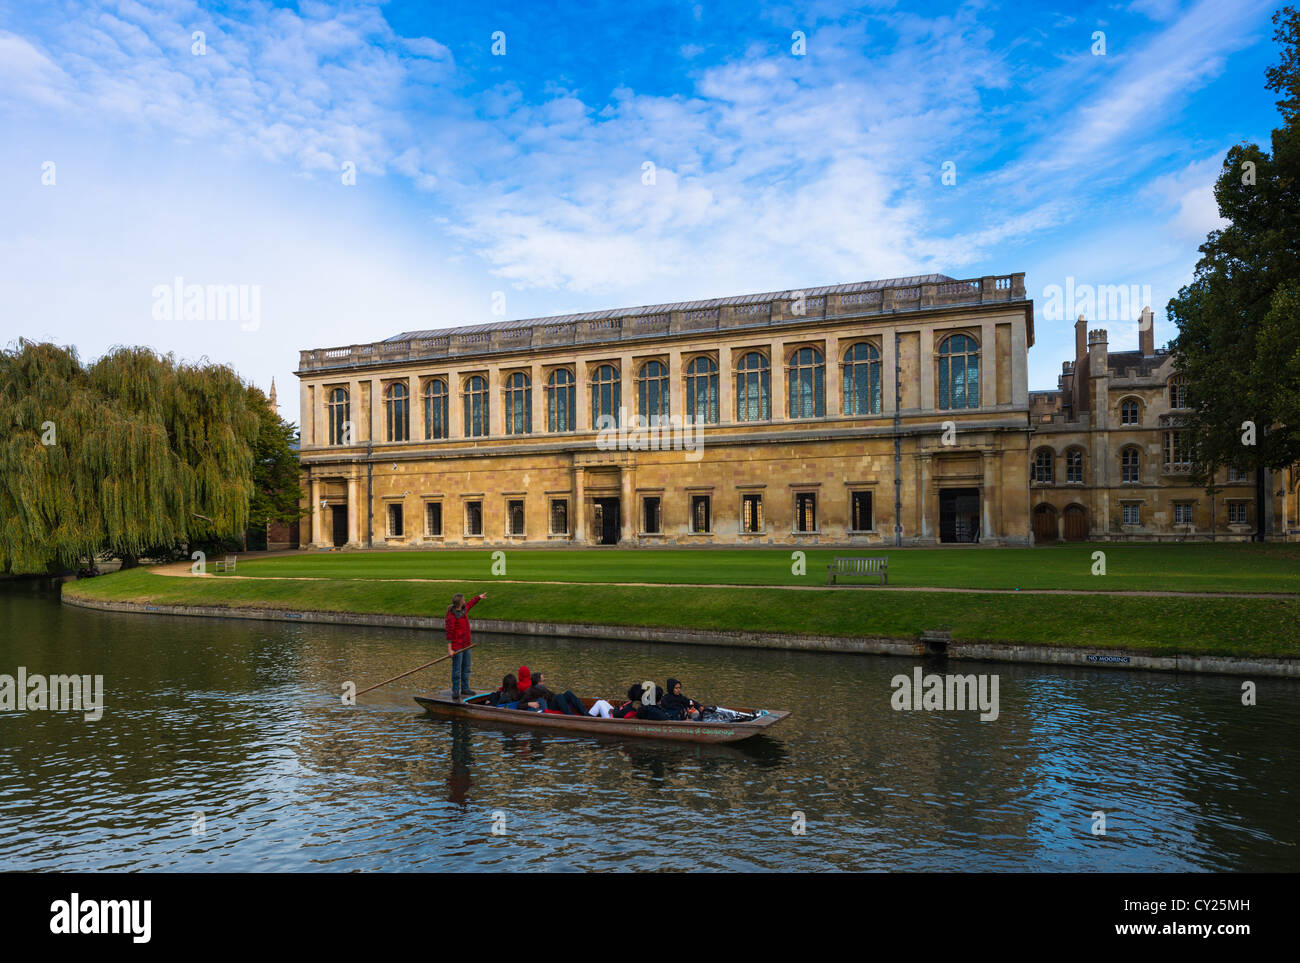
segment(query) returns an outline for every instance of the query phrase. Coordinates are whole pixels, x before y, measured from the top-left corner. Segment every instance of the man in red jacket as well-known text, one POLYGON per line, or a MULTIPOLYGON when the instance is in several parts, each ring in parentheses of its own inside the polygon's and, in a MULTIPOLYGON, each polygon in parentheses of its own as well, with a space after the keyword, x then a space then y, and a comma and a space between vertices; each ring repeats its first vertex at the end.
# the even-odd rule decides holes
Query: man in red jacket
POLYGON ((468 649, 471 643, 471 634, 468 611, 487 595, 485 591, 472 599, 467 604, 462 593, 455 594, 446 615, 445 623, 448 646, 448 655, 452 656, 452 692, 454 700, 475 695, 468 685, 471 663, 471 653, 468 649))

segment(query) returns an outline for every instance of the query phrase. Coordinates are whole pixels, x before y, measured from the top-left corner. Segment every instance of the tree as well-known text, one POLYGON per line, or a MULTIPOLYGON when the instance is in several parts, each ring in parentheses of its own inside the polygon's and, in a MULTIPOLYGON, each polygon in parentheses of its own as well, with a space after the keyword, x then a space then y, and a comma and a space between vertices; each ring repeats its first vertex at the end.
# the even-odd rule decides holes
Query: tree
POLYGON ((1300 460, 1300 423, 1297 394, 1300 389, 1300 327, 1295 309, 1300 302, 1300 14, 1291 6, 1274 13, 1275 37, 1284 47, 1281 63, 1268 71, 1266 87, 1283 95, 1277 102, 1284 124, 1272 132, 1271 153, 1254 144, 1235 145, 1228 152, 1214 191, 1219 210, 1228 225, 1207 235, 1193 281, 1168 303, 1167 314, 1180 330, 1172 345, 1176 370, 1187 377, 1190 414, 1186 419, 1198 481, 1209 485, 1218 466, 1256 469, 1262 486, 1262 469, 1281 469, 1300 460), (1242 443, 1250 436, 1248 423, 1254 426, 1254 445, 1242 443))
POLYGON ((207 364, 184 364, 142 348, 117 348, 86 368, 72 349, 20 340, 16 349, 0 352, 0 547, 0 572, 36 573, 70 565, 81 558, 111 550, 128 566, 153 549, 237 534, 245 529, 251 488, 252 444, 258 425, 244 386, 230 367, 207 364))
POLYGON ((257 413, 259 421, 258 433, 254 442, 252 475, 253 491, 249 505, 249 527, 263 528, 274 522, 290 524, 298 521, 307 511, 301 507, 301 493, 299 461, 295 445, 297 434, 297 426, 281 419, 258 387, 249 386, 249 408, 257 413))

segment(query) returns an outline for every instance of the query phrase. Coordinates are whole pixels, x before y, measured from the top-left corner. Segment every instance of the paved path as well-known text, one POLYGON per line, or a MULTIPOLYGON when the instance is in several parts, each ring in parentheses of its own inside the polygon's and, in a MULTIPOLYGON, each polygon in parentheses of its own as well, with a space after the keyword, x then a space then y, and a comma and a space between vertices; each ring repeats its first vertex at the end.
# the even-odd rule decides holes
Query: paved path
MULTIPOLYGON (((799 591, 834 591, 850 588, 859 588, 882 592, 910 592, 933 593, 1090 596, 1258 599, 1299 600, 1300 593, 1248 593, 1169 591, 1052 589, 1018 589, 859 585, 838 586, 737 583, 675 583, 653 582, 585 582, 535 579, 519 580, 492 577, 491 581, 505 584, 590 585, 638 587, 734 588, 760 588, 799 591)), ((194 574, 190 562, 179 562, 149 568, 155 574, 176 577, 236 579, 252 581, 286 580, 307 581, 331 581, 328 577, 257 576, 194 574)), ((469 581, 478 582, 482 579, 382 578, 361 578, 350 576, 341 580, 368 582, 398 582, 464 584, 469 581)))

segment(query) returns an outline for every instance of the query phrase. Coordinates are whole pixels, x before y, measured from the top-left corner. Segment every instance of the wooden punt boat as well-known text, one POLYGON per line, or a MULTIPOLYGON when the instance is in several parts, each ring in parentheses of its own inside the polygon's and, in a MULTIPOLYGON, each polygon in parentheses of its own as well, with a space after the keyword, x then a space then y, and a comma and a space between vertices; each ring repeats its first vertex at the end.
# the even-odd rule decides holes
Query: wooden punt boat
MULTIPOLYGON (((477 695, 463 702, 454 700, 450 690, 444 690, 431 697, 413 697, 429 714, 444 717, 471 719, 488 723, 584 732, 605 735, 660 739, 694 743, 724 743, 740 741, 762 733, 788 716, 790 711, 771 710, 750 721, 734 722, 659 721, 630 719, 603 719, 598 717, 543 713, 494 707, 485 703, 490 693, 477 695)), ((750 714, 761 710, 733 707, 737 711, 750 714)), ((596 699, 585 698, 580 701, 589 709, 596 699)))

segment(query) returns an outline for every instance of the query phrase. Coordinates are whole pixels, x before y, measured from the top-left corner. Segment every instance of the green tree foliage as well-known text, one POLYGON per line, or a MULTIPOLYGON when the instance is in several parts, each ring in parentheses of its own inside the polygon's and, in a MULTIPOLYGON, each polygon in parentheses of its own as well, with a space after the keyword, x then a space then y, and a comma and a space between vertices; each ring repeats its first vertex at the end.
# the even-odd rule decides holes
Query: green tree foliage
POLYGON ((1300 420, 1297 416, 1297 390, 1300 386, 1300 319, 1295 312, 1300 291, 1300 14, 1289 6, 1275 13, 1276 39, 1284 46, 1281 63, 1267 72, 1267 88, 1279 92, 1283 125, 1272 132, 1271 153, 1252 143, 1231 147, 1215 187, 1216 202, 1228 226, 1210 233, 1203 246, 1193 281, 1168 303, 1167 314, 1180 330, 1172 345, 1177 370, 1187 376, 1193 453, 1200 481, 1207 483, 1214 466, 1282 468, 1300 460, 1300 420), (1244 422, 1256 425, 1256 446, 1242 445, 1244 422))
POLYGON ((207 364, 185 364, 143 348, 118 348, 86 367, 72 349, 20 340, 16 349, 0 352, 0 541, 0 572, 37 573, 74 564, 79 559, 110 550, 129 563, 153 549, 232 536, 245 530, 252 491, 252 445, 258 430, 258 416, 249 406, 247 390, 230 367, 207 364))
POLYGON ((262 528, 273 522, 292 524, 305 515, 305 509, 300 506, 301 496, 298 455, 296 450, 297 430, 295 425, 281 419, 271 407, 265 395, 256 386, 249 386, 249 408, 259 413, 259 429, 254 443, 252 476, 253 492, 249 506, 249 528, 262 528))

